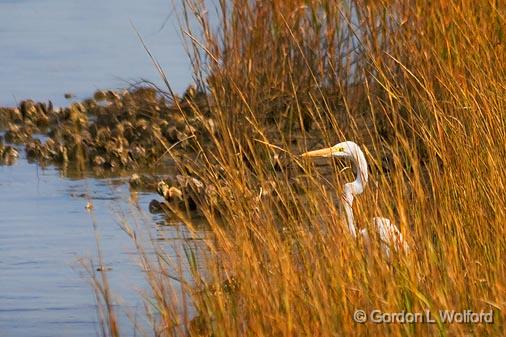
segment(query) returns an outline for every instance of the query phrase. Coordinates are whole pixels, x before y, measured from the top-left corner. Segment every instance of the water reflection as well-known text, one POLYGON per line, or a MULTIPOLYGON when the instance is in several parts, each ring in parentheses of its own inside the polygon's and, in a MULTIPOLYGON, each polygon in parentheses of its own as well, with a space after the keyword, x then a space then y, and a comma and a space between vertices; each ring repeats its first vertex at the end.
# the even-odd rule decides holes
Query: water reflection
MULTIPOLYGON (((0 304, 0 330, 3 336, 85 336, 96 335, 97 321, 94 297, 90 286, 83 277, 83 271, 78 262, 82 257, 96 259, 96 246, 91 217, 85 207, 89 199, 93 204, 93 216, 96 220, 101 246, 105 259, 112 290, 122 299, 120 313, 127 311, 140 318, 144 308, 139 292, 148 289, 143 274, 139 269, 137 252, 131 240, 120 227, 119 223, 126 221, 136 229, 145 230, 145 236, 161 243, 165 252, 176 260, 184 255, 184 249, 190 247, 198 254, 206 249, 204 240, 207 236, 205 225, 198 225, 196 233, 190 231, 176 219, 162 213, 152 214, 146 213, 149 203, 155 196, 150 192, 130 192, 127 177, 95 177, 92 172, 75 171, 69 168, 62 170, 54 166, 42 167, 26 162, 23 149, 19 160, 13 166, 0 166, 0 304)), ((133 334, 133 327, 126 315, 120 314, 120 326, 127 335, 133 334)), ((188 266, 183 264, 183 272, 188 274, 188 266)))

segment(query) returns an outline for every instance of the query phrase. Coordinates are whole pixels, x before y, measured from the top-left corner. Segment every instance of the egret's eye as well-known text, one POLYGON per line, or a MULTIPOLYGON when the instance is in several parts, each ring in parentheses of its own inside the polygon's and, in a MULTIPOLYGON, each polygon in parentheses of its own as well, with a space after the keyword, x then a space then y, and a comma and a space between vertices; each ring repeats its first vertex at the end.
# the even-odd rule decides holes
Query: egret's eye
POLYGON ((344 147, 339 146, 338 148, 337 146, 335 150, 338 152, 344 152, 344 147))

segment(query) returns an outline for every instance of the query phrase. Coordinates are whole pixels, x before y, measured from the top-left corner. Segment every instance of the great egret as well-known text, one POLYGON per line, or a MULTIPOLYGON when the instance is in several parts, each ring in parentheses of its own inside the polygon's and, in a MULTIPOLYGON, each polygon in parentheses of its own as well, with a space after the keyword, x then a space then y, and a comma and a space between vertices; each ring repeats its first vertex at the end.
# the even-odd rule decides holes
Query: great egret
MULTIPOLYGON (((346 215, 348 228, 353 237, 357 238, 357 229, 354 220, 352 204, 355 196, 362 193, 368 181, 368 165, 364 154, 358 145, 351 141, 346 141, 327 148, 306 152, 301 155, 303 157, 332 157, 347 158, 352 160, 356 167, 357 174, 356 179, 352 182, 345 184, 342 199, 346 215)), ((386 255, 390 257, 390 247, 392 247, 397 251, 403 250, 406 254, 410 249, 396 225, 392 223, 389 219, 380 217, 373 217, 373 224, 379 235, 382 248, 386 255)), ((371 243, 367 229, 360 229, 359 233, 367 244, 371 243)))

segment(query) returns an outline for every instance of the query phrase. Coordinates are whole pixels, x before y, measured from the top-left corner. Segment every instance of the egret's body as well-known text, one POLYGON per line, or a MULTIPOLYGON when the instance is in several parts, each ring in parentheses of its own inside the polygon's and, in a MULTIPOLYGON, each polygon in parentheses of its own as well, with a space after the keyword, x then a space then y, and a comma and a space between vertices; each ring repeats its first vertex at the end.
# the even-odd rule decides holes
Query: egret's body
MULTIPOLYGON (((308 152, 301 155, 304 157, 335 157, 351 159, 355 165, 357 173, 356 178, 353 182, 345 183, 342 198, 343 205, 345 210, 347 223, 350 234, 356 239, 359 234, 368 245, 370 242, 369 234, 366 229, 357 230, 353 214, 353 205, 354 197, 362 193, 368 181, 368 166, 364 154, 360 148, 356 143, 349 141, 345 141, 332 147, 308 152)), ((377 232, 381 241, 382 248, 386 255, 390 256, 390 248, 392 247, 397 251, 401 250, 407 253, 409 251, 409 247, 398 228, 388 218, 375 217, 373 220, 373 225, 377 232)))

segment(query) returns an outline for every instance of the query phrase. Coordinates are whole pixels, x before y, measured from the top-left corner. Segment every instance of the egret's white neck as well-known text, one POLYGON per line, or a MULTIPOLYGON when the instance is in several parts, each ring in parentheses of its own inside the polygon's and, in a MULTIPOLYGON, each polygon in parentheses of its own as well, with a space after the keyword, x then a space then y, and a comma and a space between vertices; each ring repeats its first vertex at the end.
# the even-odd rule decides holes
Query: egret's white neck
POLYGON ((366 159, 364 154, 361 149, 357 146, 352 149, 352 154, 351 158, 356 168, 356 179, 352 182, 345 185, 345 191, 348 184, 349 192, 353 195, 357 195, 362 193, 368 181, 368 167, 366 159))
POLYGON ((354 196, 362 193, 363 192, 368 180, 368 166, 364 154, 357 144, 348 150, 352 153, 350 157, 354 163, 357 172, 356 179, 352 182, 344 185, 343 198, 343 202, 346 214, 348 227, 350 232, 354 238, 357 236, 356 231, 356 227, 354 221, 353 211, 352 207, 354 196))

